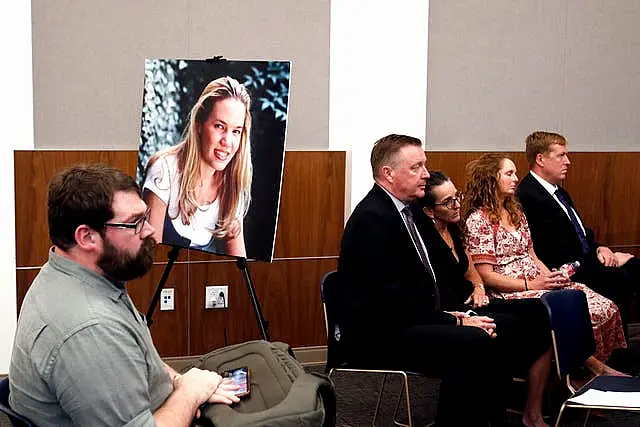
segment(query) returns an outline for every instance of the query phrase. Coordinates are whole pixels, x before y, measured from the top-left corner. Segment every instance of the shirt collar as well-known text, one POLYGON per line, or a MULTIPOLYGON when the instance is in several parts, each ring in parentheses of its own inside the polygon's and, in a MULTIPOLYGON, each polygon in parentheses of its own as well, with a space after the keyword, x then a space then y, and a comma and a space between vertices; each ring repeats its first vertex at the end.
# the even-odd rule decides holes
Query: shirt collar
POLYGON ((403 210, 408 204, 402 201, 396 197, 390 192, 382 186, 376 183, 379 187, 387 193, 393 202, 399 213, 402 213, 403 210))
POLYGON ((550 183, 532 171, 530 171, 530 173, 552 196, 554 195, 558 187, 559 186, 550 183))
POLYGON ((70 259, 60 255, 55 252, 55 246, 49 249, 49 257, 48 264, 53 268, 81 280, 83 283, 115 301, 119 300, 126 291, 126 289, 123 282, 114 283, 105 277, 90 269, 70 259))

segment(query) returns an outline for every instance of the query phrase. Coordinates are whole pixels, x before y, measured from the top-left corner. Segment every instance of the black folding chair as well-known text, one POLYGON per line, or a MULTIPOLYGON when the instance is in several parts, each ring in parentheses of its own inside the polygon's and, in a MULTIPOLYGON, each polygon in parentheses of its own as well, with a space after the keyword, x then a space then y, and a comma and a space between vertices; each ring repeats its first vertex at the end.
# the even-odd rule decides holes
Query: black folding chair
POLYGON ((369 374, 376 373, 384 374, 378 395, 372 425, 374 427, 379 413, 385 384, 389 375, 399 375, 402 379, 402 387, 394 413, 394 424, 399 426, 410 427, 414 426, 412 418, 408 377, 412 375, 422 376, 422 374, 408 371, 379 369, 365 369, 350 365, 345 357, 339 322, 339 315, 336 302, 338 297, 339 277, 337 271, 331 271, 325 275, 321 282, 321 294, 324 310, 327 333, 327 362, 325 370, 330 378, 334 372, 365 373, 369 374), (408 424, 401 423, 397 417, 403 394, 406 401, 406 408, 408 420, 408 424))
POLYGON ((19 414, 10 408, 9 403, 9 397, 10 391, 8 378, 4 378, 0 383, 0 412, 4 413, 9 419, 14 427, 35 427, 35 425, 25 417, 19 414))
POLYGON ((595 400, 588 404, 574 402, 570 399, 592 390, 626 392, 640 392, 640 378, 611 376, 597 376, 576 391, 570 380, 570 373, 583 366, 585 361, 595 353, 596 348, 586 296, 583 291, 569 289, 547 292, 541 298, 548 310, 552 332, 553 345, 558 375, 560 379, 566 378, 567 386, 572 393, 569 399, 565 401, 560 409, 555 425, 559 427, 564 408, 573 408, 586 409, 587 413, 585 421, 585 427, 592 409, 640 411, 640 407, 613 406, 607 403, 595 400))

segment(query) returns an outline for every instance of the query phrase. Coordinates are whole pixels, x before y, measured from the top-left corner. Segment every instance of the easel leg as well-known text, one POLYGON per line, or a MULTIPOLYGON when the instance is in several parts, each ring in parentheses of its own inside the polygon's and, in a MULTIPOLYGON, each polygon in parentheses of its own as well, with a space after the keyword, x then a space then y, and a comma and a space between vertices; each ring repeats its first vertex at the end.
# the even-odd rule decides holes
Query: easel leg
POLYGON ((146 315, 147 322, 147 326, 150 328, 152 324, 152 316, 159 301, 161 294, 161 292, 168 278, 174 263, 178 257, 180 251, 180 247, 175 246, 168 252, 168 263, 158 284, 150 305, 146 315))
POLYGON ((246 258, 237 258, 236 265, 242 271, 249 295, 256 315, 259 330, 262 340, 269 341, 268 328, 268 323, 263 317, 260 306, 248 269, 246 258))

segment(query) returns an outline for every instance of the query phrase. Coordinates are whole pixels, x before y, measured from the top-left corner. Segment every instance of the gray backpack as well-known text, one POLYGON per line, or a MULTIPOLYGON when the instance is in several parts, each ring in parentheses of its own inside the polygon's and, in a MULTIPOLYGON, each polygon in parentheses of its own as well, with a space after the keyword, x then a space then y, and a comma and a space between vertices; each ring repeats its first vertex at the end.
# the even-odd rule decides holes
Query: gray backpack
POLYGON ((259 340, 230 346, 213 351, 201 357, 192 367, 222 372, 246 366, 250 369, 251 394, 241 398, 240 402, 232 405, 213 404, 205 406, 197 423, 203 425, 226 427, 285 427, 289 426, 304 427, 328 427, 335 426, 336 419, 335 392, 332 382, 325 376, 305 372, 301 364, 292 357, 289 345, 278 342, 273 343, 259 340))

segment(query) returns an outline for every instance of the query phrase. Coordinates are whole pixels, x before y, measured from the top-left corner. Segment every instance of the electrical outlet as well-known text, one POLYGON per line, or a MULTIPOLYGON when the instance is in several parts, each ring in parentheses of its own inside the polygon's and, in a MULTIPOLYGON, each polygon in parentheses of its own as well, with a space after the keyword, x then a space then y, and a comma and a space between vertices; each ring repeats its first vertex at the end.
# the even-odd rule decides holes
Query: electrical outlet
POLYGON ((228 308, 228 285, 223 285, 219 286, 205 286, 205 309, 211 309, 228 308))
POLYGON ((162 311, 167 311, 174 310, 174 288, 165 288, 161 290, 160 309, 162 311))

